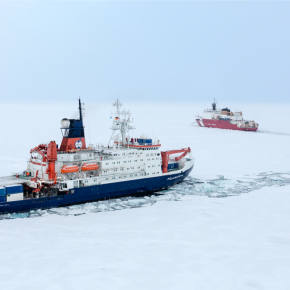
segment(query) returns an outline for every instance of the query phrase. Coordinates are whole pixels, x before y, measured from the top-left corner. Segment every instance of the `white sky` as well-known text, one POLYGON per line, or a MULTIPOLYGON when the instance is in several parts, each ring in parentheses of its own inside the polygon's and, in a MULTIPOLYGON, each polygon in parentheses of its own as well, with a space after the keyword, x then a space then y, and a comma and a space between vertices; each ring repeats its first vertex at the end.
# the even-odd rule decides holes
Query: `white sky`
POLYGON ((164 2, 114 1, 84 2, 36 2, 0 2, 0 80, 0 102, 33 101, 58 101, 75 100, 79 95, 85 100, 104 101, 119 98, 123 100, 150 100, 211 101, 214 97, 221 101, 270 101, 285 102, 289 100, 289 78, 290 74, 289 37, 290 18, 289 14, 290 2, 238 2, 232 1, 214 2, 164 2))

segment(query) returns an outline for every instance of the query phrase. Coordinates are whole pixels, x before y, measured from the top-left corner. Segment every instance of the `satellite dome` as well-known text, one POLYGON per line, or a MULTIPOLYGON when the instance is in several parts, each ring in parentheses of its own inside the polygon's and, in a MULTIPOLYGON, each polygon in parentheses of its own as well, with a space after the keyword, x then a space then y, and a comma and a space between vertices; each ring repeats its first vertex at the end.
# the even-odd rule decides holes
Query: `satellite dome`
POLYGON ((140 137, 140 139, 148 139, 148 137, 144 132, 140 137))
POLYGON ((70 126, 70 121, 66 118, 65 118, 61 120, 61 124, 62 128, 69 128, 70 126))

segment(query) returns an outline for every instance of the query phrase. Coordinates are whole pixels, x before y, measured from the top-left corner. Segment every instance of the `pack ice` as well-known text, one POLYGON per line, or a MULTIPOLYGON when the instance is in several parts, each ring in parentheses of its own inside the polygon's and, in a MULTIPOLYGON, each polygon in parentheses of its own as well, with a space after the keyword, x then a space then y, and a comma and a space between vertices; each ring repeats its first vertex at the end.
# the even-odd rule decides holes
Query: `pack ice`
MULTIPOLYGON (((231 109, 241 108, 247 113, 247 117, 257 120, 260 125, 258 132, 243 132, 199 127, 193 123, 196 115, 207 105, 194 103, 182 104, 142 104, 134 103, 129 106, 136 115, 141 116, 150 110, 150 119, 134 120, 141 134, 151 128, 150 133, 161 140, 163 149, 190 146, 197 162, 191 176, 181 183, 168 190, 145 197, 131 197, 43 211, 1 216, 0 225, 1 270, 0 289, 102 289, 289 289, 290 253, 290 196, 289 143, 290 139, 289 118, 289 105, 259 105, 232 104, 231 109)), ((74 109, 74 103, 64 106, 45 105, 46 109, 54 109, 54 118, 47 120, 42 117, 43 105, 4 105, 1 116, 2 124, 13 116, 13 135, 9 126, 2 129, 3 136, 9 136, 2 145, 0 176, 23 170, 30 149, 37 144, 52 140, 60 143, 59 120, 74 109), (25 120, 30 125, 19 128, 17 118, 25 120)), ((107 114, 111 104, 87 104, 86 117, 86 134, 91 143, 106 142, 109 138, 107 129, 110 125, 110 118, 107 114)))

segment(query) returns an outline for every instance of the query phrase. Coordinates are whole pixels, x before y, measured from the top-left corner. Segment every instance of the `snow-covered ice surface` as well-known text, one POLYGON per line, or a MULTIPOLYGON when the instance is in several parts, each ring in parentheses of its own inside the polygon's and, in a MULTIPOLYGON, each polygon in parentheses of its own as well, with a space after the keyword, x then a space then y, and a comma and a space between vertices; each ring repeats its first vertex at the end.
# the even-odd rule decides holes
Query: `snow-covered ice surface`
MULTIPOLYGON (((290 214, 290 152, 289 148, 290 134, 290 105, 270 104, 266 105, 224 104, 234 111, 242 110, 246 119, 253 119, 260 124, 260 130, 255 133, 197 127, 193 117, 209 105, 196 103, 180 104, 148 104, 123 104, 132 111, 136 129, 133 137, 146 133, 161 140, 163 150, 190 146, 196 161, 194 170, 185 181, 167 190, 145 197, 131 197, 34 212, 0 216, 0 289, 210 289, 290 289, 290 236, 289 232, 290 214)), ((10 124, 1 129, 6 141, 1 143, 0 162, 0 176, 23 170, 31 148, 51 140, 61 141, 60 120, 64 117, 76 117, 77 103, 65 104, 2 104, 0 118, 2 124, 10 124)), ((87 143, 107 143, 109 135, 111 104, 87 104, 85 123, 87 143)))
POLYGON ((184 195, 179 201, 159 201, 152 206, 105 212, 91 213, 76 216, 46 215, 40 218, 5 220, 1 220, 1 254, 0 289, 56 289, 60 290, 99 289, 145 289, 289 289, 290 251, 289 215, 290 209, 289 185, 284 187, 269 187, 238 196, 227 198, 209 198, 205 196, 184 195))

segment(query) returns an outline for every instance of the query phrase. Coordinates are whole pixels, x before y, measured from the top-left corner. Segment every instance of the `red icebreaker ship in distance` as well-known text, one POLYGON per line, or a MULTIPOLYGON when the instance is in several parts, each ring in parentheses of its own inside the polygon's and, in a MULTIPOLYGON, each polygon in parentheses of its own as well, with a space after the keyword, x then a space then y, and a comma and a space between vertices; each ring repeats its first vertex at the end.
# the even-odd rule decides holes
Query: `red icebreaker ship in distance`
POLYGON ((259 125, 253 121, 244 120, 243 117, 242 112, 231 112, 229 108, 217 109, 215 99, 212 105, 212 109, 205 109, 202 116, 196 116, 196 121, 200 127, 208 127, 226 129, 236 130, 249 131, 256 131, 259 125))

